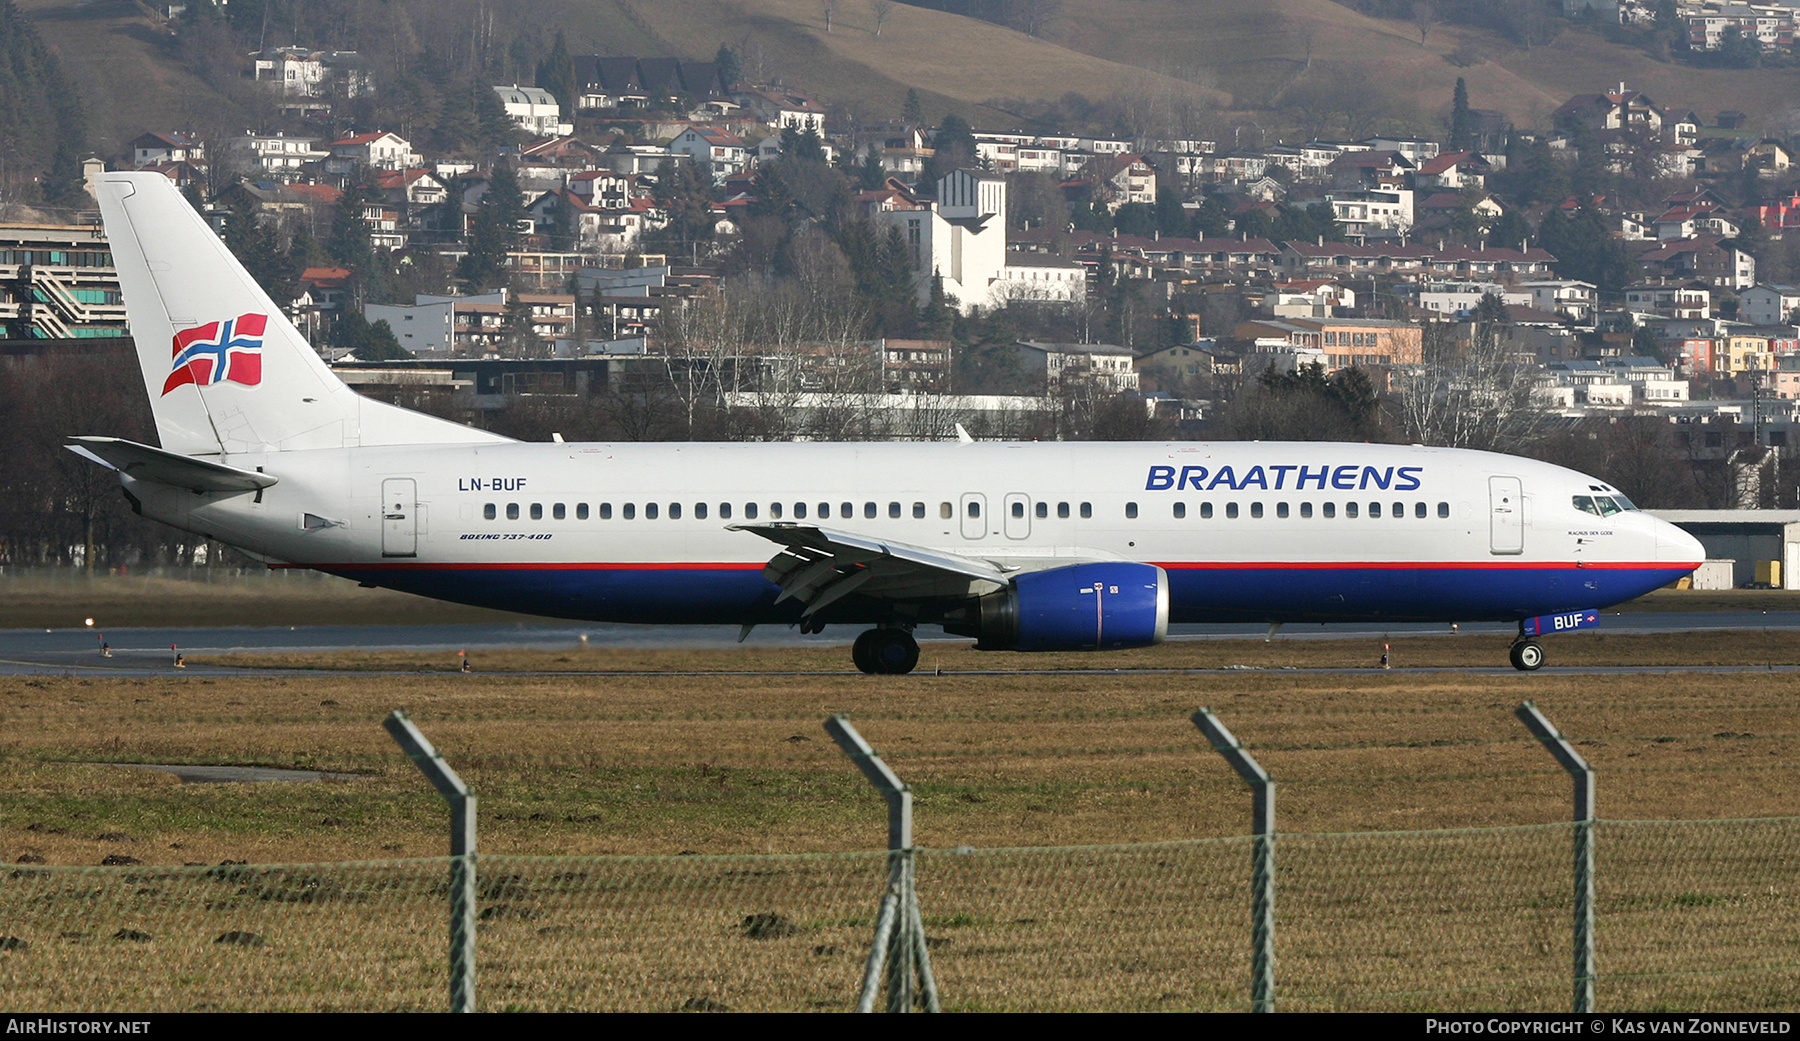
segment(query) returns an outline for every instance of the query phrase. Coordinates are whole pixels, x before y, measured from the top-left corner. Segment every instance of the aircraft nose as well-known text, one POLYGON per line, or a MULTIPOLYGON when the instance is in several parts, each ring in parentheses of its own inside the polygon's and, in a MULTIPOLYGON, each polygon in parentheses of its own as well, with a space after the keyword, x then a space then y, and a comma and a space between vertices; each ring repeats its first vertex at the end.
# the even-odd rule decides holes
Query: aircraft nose
POLYGON ((1657 531, 1657 559, 1659 563, 1684 564, 1696 566, 1705 559, 1705 550, 1697 538, 1671 523, 1659 520, 1657 531))

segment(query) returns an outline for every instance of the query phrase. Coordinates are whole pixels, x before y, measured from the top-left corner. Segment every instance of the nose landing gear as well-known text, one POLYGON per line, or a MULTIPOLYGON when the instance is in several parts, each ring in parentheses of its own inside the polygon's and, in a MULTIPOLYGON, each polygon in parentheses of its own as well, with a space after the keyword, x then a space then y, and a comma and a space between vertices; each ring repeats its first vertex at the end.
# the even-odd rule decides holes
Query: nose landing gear
POLYGON ((866 631, 857 637, 852 648, 852 657, 857 669, 866 674, 902 675, 912 672, 918 661, 919 647, 909 631, 896 628, 880 628, 866 631))
POLYGON ((1514 668, 1521 671, 1535 671, 1542 667, 1544 660, 1544 649, 1535 641, 1520 637, 1510 646, 1509 659, 1514 668))

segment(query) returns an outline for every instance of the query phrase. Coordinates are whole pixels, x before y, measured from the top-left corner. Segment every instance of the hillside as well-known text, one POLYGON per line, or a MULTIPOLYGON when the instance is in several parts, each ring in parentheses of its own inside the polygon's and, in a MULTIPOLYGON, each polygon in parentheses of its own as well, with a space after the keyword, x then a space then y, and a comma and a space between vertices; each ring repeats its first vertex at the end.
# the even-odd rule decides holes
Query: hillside
POLYGON ((167 36, 152 23, 142 8, 128 0, 17 0, 17 5, 34 20, 43 39, 56 54, 68 79, 78 85, 88 115, 91 147, 104 156, 122 151, 125 143, 146 130, 245 122, 236 106, 178 63, 169 49, 167 36))
MULTIPOLYGON (((1016 125, 1015 100, 1053 100, 1073 91, 1096 100, 1122 97, 1217 114, 1217 127, 1259 125, 1265 138, 1352 129, 1431 132, 1445 110, 1457 77, 1466 78, 1474 106, 1502 110, 1520 125, 1538 125, 1568 96, 1625 82, 1666 104, 1691 108, 1708 122, 1724 107, 1748 113, 1748 130, 1785 133, 1800 111, 1800 70, 1712 70, 1657 63, 1641 52, 1573 29, 1541 48, 1523 49, 1486 32, 1453 25, 1435 26, 1422 46, 1411 23, 1371 19, 1326 0, 1066 0, 1047 41, 987 23, 899 3, 877 37, 870 0, 837 0, 830 33, 819 0, 540 0, 512 6, 498 0, 491 6, 507 18, 528 10, 542 36, 562 28, 570 51, 710 58, 722 43, 741 51, 747 71, 774 77, 869 119, 896 115, 909 88, 920 92, 928 120, 956 110, 983 129, 1016 125)), ((85 96, 96 148, 116 152, 128 138, 148 128, 251 126, 257 118, 181 66, 164 32, 130 0, 20 0, 85 96)), ((433 8, 391 0, 420 18, 433 8)))

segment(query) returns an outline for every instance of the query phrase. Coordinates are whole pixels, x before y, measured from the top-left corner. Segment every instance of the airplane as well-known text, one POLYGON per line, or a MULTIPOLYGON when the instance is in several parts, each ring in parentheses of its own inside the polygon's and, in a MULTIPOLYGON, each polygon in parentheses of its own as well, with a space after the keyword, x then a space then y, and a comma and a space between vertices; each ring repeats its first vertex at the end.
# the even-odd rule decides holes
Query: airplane
POLYGON ((1172 622, 1518 622, 1509 661, 1521 671, 1542 667, 1540 636, 1597 625, 1599 612, 1689 574, 1705 557, 1694 537, 1641 511, 1608 483, 1554 465, 1500 454, 1423 446, 1327 443, 527 443, 362 397, 341 382, 176 189, 161 174, 106 173, 96 185, 161 446, 91 435, 70 438, 69 448, 114 470, 138 514, 228 544, 274 567, 302 567, 442 600, 571 619, 666 624, 796 625, 809 634, 828 624, 865 623, 850 658, 865 674, 907 674, 918 663, 917 626, 938 626, 987 650, 1046 651, 1141 647, 1162 642, 1172 622))

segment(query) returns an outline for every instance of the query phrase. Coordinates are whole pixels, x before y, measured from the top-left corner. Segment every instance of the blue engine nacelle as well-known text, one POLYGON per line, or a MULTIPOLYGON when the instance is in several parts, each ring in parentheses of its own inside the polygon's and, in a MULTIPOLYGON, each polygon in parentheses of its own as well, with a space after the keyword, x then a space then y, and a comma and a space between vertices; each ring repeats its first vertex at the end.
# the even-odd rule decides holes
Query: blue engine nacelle
POLYGON ((980 598, 978 649, 1026 651, 1060 651, 1135 648, 1161 643, 1166 635, 1169 613, 1168 575, 1162 568, 1142 563, 1106 562, 1085 564, 1023 574, 1014 579, 1008 589, 980 598))

